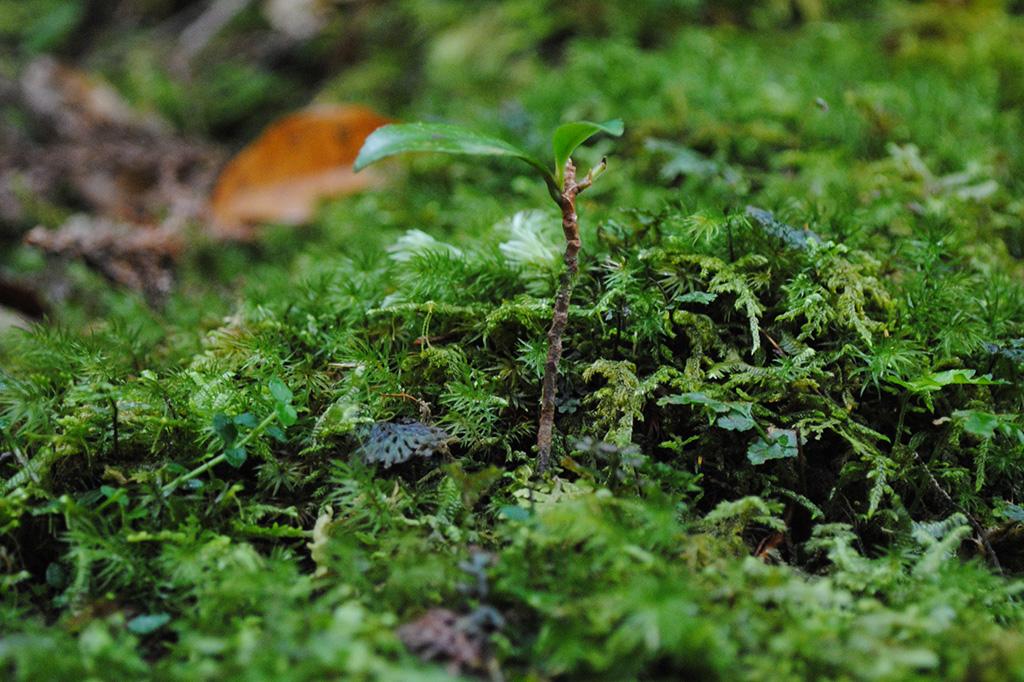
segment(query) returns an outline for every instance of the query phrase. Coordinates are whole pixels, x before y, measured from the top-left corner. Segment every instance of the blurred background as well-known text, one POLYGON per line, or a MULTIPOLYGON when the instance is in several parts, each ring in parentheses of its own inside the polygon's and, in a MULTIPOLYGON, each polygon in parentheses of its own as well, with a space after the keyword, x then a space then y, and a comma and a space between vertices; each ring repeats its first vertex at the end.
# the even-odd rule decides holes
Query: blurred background
MULTIPOLYGON (((366 177, 334 172, 350 163, 364 135, 385 120, 447 120, 494 133, 541 151, 551 129, 564 120, 624 118, 628 136, 614 147, 617 182, 605 182, 604 210, 651 208, 682 200, 690 209, 740 207, 751 200, 780 211, 796 201, 819 216, 856 212, 861 238, 897 239, 901 228, 879 197, 917 172, 911 200, 934 199, 936 184, 976 195, 989 213, 986 220, 1012 257, 1019 253, 1020 202, 1013 199, 1024 160, 1020 133, 1024 86, 1024 2, 1017 0, 902 2, 839 0, 652 0, 644 3, 591 0, 444 1, 440 0, 0 0, 0 326, 46 317, 62 324, 86 327, 94 318, 149 320, 155 332, 206 329, 218 322, 240 296, 254 302, 322 261, 387 245, 404 229, 423 228, 447 235, 478 231, 520 208, 544 206, 544 195, 510 163, 484 175, 458 160, 417 158, 366 177), (282 131, 267 127, 289 116, 282 131), (404 191, 365 191, 383 185, 404 191)), ((595 159, 613 148, 608 140, 582 153, 595 159)))

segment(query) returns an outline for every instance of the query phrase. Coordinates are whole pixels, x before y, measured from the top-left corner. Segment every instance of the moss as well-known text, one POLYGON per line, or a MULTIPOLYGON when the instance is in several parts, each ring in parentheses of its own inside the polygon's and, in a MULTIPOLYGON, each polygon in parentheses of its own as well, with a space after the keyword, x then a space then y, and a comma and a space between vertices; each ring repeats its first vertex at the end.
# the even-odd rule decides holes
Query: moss
MULTIPOLYGON (((328 203, 307 229, 268 229, 255 246, 197 246, 182 264, 180 289, 161 312, 79 270, 74 295, 48 325, 4 334, 0 343, 1 532, 0 668, 14 677, 443 679, 444 665, 421 663, 404 650, 395 629, 440 606, 483 622, 492 608, 502 619, 483 657, 510 679, 1018 679, 1023 677, 1019 494, 1024 476, 1021 372, 1024 305, 1020 260, 1021 116, 1009 68, 1024 24, 992 3, 976 3, 968 30, 930 3, 887 3, 869 11, 839 3, 755 3, 756 8, 661 2, 665 27, 568 2, 552 16, 547 3, 523 1, 489 9, 487 21, 524 20, 475 80, 440 69, 446 57, 478 51, 482 19, 455 5, 430 20, 435 3, 412 2, 387 10, 420 30, 404 50, 434 55, 411 89, 394 96, 408 117, 450 119, 541 147, 539 133, 574 117, 626 119, 626 138, 580 152, 582 164, 609 154, 609 172, 580 199, 584 246, 562 367, 552 479, 535 478, 533 444, 547 321, 558 278, 557 217, 539 210, 548 198, 513 166, 419 157, 394 167, 387 188, 328 203), (425 420, 453 437, 447 450, 385 470, 359 456, 370 423, 425 420), (516 90, 496 106, 493 78, 516 62, 516 90), (170 491, 166 484, 222 455, 225 460, 170 491), (295 414, 282 420, 279 380, 288 388, 295 414), (246 461, 225 455, 244 438, 246 461)), ((368 50, 353 57, 360 89, 383 93, 365 80, 393 77, 393 57, 368 50)), ((229 102, 235 121, 250 107, 229 102)))

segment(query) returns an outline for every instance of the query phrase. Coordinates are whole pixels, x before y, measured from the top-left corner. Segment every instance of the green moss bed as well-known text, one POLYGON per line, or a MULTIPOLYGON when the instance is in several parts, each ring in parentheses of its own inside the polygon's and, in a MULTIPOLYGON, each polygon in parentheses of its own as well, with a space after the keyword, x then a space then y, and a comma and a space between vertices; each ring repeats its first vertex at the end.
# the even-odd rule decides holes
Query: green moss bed
MULTIPOLYGON (((224 246, 196 235, 179 268, 177 290, 159 310, 76 263, 67 272, 72 293, 51 321, 0 335, 0 670, 10 680, 436 680, 457 677, 517 680, 1024 680, 1024 387, 1024 19, 1020 3, 656 2, 647 14, 618 3, 518 1, 467 5, 420 0, 397 3, 328 30, 363 34, 346 68, 316 83, 319 100, 367 101, 397 118, 454 121, 539 150, 562 120, 623 118, 625 137, 599 139, 578 154, 584 168, 607 155, 609 169, 579 201, 583 246, 562 361, 552 469, 537 476, 534 446, 547 328, 561 267, 559 217, 544 192, 516 163, 424 155, 388 162, 384 186, 325 204, 308 227, 267 226, 251 244, 224 246)), ((90 62, 138 106, 160 109, 172 122, 182 106, 169 75, 162 90, 136 88, 149 43, 139 37, 114 44, 90 62)), ((250 81, 252 101, 197 100, 194 107, 260 109, 250 120, 208 117, 202 136, 259 124, 305 85, 293 68, 250 81)), ((29 275, 51 266, 11 238, 3 267, 29 275)), ((41 37, 0 25, 22 60, 41 37)), ((223 40, 261 29, 256 13, 240 17, 223 40)), ((330 49, 325 40, 304 47, 310 60, 330 49)))

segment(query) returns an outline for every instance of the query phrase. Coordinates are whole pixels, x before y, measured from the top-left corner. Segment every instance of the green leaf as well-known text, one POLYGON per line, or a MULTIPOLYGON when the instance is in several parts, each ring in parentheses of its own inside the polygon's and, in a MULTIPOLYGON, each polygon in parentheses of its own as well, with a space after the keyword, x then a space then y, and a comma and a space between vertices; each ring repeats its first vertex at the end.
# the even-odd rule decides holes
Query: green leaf
POLYGON ((54 562, 49 564, 45 571, 45 579, 48 585, 56 589, 62 589, 66 584, 67 580, 67 576, 62 566, 58 563, 54 562))
POLYGON ((750 405, 746 405, 746 410, 733 410, 717 419, 716 423, 721 429, 736 431, 747 431, 755 427, 755 423, 750 413, 750 405))
POLYGON ((946 386, 955 385, 1001 385, 1007 382, 993 379, 991 375, 975 376, 976 372, 972 369, 953 369, 940 372, 928 373, 909 381, 893 378, 888 380, 902 387, 914 394, 922 396, 929 411, 934 409, 931 394, 939 391, 946 386))
POLYGON ((234 417, 234 424, 248 428, 253 428, 257 426, 258 422, 255 416, 251 412, 246 412, 234 417))
POLYGON ((529 519, 532 513, 527 509, 519 506, 511 505, 501 506, 499 510, 499 515, 506 520, 516 522, 523 522, 529 519))
POLYGON ((674 301, 681 303, 690 303, 707 304, 712 302, 717 299, 717 294, 710 293, 699 291, 694 291, 676 297, 674 301))
POLYGON ((224 452, 225 460, 232 466, 236 468, 241 467, 247 459, 247 454, 244 447, 233 446, 228 448, 224 452))
POLYGON ((156 614, 150 614, 140 615, 133 618, 126 623, 127 629, 133 633, 142 635, 152 633, 165 625, 171 620, 171 616, 166 613, 158 613, 156 614))
POLYGON ((965 432, 969 433, 983 440, 993 438, 998 432, 1012 439, 1016 439, 1018 443, 1024 443, 1024 433, 1014 424, 1014 415, 994 414, 977 410, 958 410, 953 412, 952 417, 962 421, 965 432))
POLYGON ((790 430, 768 428, 768 438, 758 438, 750 445, 747 451, 748 460, 756 466, 772 460, 796 457, 798 453, 796 431, 790 430))
POLYGON ((31 53, 52 52, 71 39, 85 14, 85 4, 79 0, 58 3, 46 11, 40 14, 33 14, 30 22, 26 28, 25 33, 26 38, 25 46, 31 53))
POLYGON ((692 392, 660 398, 658 402, 659 405, 671 404, 690 405, 699 405, 704 407, 710 423, 714 423, 722 429, 736 431, 746 431, 754 428, 755 424, 752 414, 752 403, 735 401, 727 402, 712 398, 701 392, 692 392))
POLYGON ((991 375, 984 375, 976 378, 974 369, 954 369, 924 375, 909 381, 905 381, 897 379, 890 379, 894 383, 900 385, 914 393, 921 394, 935 392, 948 385, 999 385, 1006 382, 992 379, 991 375))
POLYGON ((406 152, 432 152, 454 154, 489 156, 506 156, 521 159, 536 169, 541 175, 550 188, 556 188, 554 177, 541 162, 523 150, 499 138, 486 135, 455 125, 439 123, 410 123, 406 124, 390 124, 377 129, 367 137, 354 164, 354 170, 358 171, 384 158, 406 152))
POLYGON ((275 377, 268 382, 268 388, 275 401, 280 404, 290 404, 293 399, 293 393, 281 379, 275 377))
POLYGON ((1008 503, 999 511, 1002 515, 1012 521, 1020 523, 1024 523, 1024 507, 1017 505, 1008 503))
POLYGON ((237 438, 237 430, 236 423, 230 418, 222 413, 214 414, 212 421, 212 427, 214 431, 222 441, 225 446, 231 446, 237 438))
POLYGON ((278 403, 275 407, 275 409, 278 419, 283 426, 287 427, 296 423, 297 419, 297 413, 294 407, 288 403, 278 403))
POLYGON ((980 438, 985 439, 991 438, 995 435, 997 428, 1001 426, 1003 422, 1002 418, 998 415, 976 410, 960 410, 953 413, 953 416, 963 420, 965 431, 980 438))
POLYGON ((673 404, 684 405, 702 405, 717 413, 725 413, 729 411, 729 404, 710 397, 702 392, 690 392, 686 393, 662 397, 658 401, 659 405, 673 404))
POLYGON ((600 123, 595 123, 587 121, 578 121, 565 124, 556 129, 552 139, 552 144, 555 163, 555 175, 558 188, 562 189, 564 180, 563 175, 566 163, 576 149, 593 136, 599 133, 606 133, 617 137, 623 135, 624 127, 622 120, 616 119, 600 123))

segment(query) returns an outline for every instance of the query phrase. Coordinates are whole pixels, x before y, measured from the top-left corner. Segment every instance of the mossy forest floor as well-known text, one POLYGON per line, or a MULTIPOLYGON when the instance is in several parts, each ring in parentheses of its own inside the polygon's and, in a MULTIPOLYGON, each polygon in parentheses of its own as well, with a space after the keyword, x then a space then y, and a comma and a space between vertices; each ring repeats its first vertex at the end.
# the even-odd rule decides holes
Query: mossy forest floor
MULTIPOLYGON (((163 65, 183 2, 108 3, 0 0, 3 76, 11 78, 35 55, 49 50, 108 80, 140 111, 156 111, 187 135, 237 149, 271 119, 312 100, 359 102, 397 119, 454 121, 543 151, 549 131, 565 120, 623 118, 625 137, 599 139, 577 154, 584 169, 607 155, 609 169, 579 201, 583 247, 562 365, 552 470, 536 476, 534 442, 548 323, 561 266, 559 218, 545 192, 517 163, 425 155, 390 162, 384 185, 324 204, 310 226, 266 226, 247 244, 216 243, 196 224, 168 299, 155 307, 79 262, 54 263, 20 241, 33 225, 58 226, 75 202, 29 202, 19 220, 2 223, 1 272, 25 281, 60 281, 61 297, 47 321, 0 335, 0 675, 23 680, 441 680, 454 676, 514 680, 1024 680, 1024 387, 1024 4, 1009 0, 862 3, 833 0, 626 3, 565 1, 336 3, 319 35, 266 57, 273 31, 255 3, 224 28, 188 79, 163 65)), ((4 124, 29 131, 32 123, 5 107, 4 124)))

